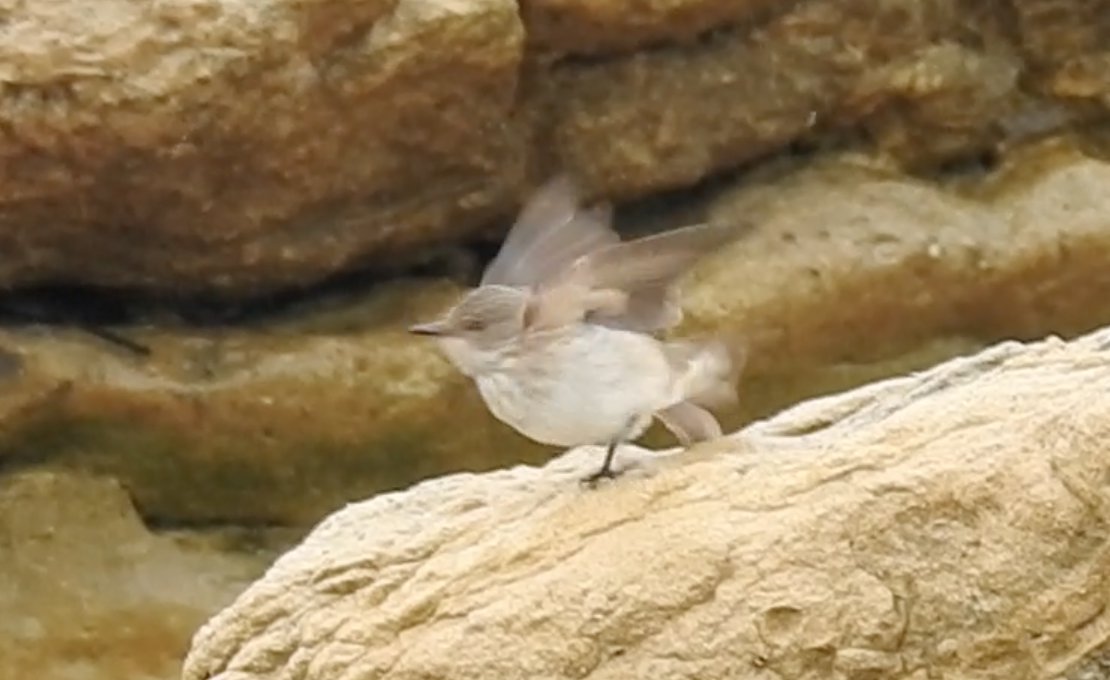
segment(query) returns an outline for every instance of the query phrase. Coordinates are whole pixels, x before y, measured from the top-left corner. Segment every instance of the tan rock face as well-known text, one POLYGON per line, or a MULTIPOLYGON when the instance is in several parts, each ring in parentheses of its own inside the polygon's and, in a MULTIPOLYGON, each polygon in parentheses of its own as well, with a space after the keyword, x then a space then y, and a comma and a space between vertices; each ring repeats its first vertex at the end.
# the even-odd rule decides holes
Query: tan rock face
POLYGON ((615 1, 567 0, 528 0, 520 5, 530 41, 539 49, 559 53, 592 55, 634 50, 638 47, 652 47, 660 43, 695 42, 699 35, 718 28, 758 23, 773 15, 787 12, 796 2, 792 0, 654 0, 632 4, 615 1))
MULTIPOLYGON (((0 399, 7 439, 0 448, 0 460, 15 464, 44 462, 113 476, 125 482, 140 510, 148 517, 186 524, 220 522, 309 524, 350 498, 367 495, 401 479, 413 479, 472 464, 489 450, 488 428, 458 429, 439 446, 425 446, 428 432, 443 432, 445 414, 451 424, 483 418, 480 402, 462 398, 446 363, 394 324, 384 330, 319 337, 304 331, 286 336, 247 331, 211 334, 163 333, 150 338, 153 358, 135 357, 70 334, 8 333, 3 345, 20 359, 21 369, 9 375, 0 399)), ((414 314, 445 297, 432 292, 423 306, 419 294, 405 297, 414 314)), ((373 324, 377 309, 362 309, 373 324)))
MULTIPOLYGON (((0 332, 7 361, 0 361, 0 464, 45 464, 115 476, 124 482, 144 516, 176 522, 236 522, 310 525, 345 502, 449 472, 478 471, 546 460, 560 451, 531 443, 491 417, 473 387, 445 362, 432 344, 406 335, 406 324, 437 314, 459 291, 450 285, 410 282, 393 285, 343 318, 299 319, 288 326, 203 332, 167 330, 134 333, 154 349, 151 358, 132 357, 72 333, 0 332)), ((741 406, 722 415, 727 431, 808 397, 921 368, 1004 337, 1036 338, 1052 332, 1074 335, 1110 318, 1110 166, 1057 144, 1013 156, 1014 167, 958 192, 847 158, 829 159, 794 172, 751 179, 710 199, 711 220, 753 219, 759 226, 747 238, 699 266, 682 286, 687 319, 681 334, 718 333, 731 343, 748 345, 750 360, 739 385, 741 406)), ((670 446, 674 440, 657 431, 645 443, 670 446)))
POLYGON ((632 469, 616 482, 588 492, 576 480, 601 455, 597 449, 579 449, 540 468, 520 468, 491 475, 446 477, 348 507, 329 518, 234 603, 199 631, 185 665, 184 680, 243 680, 291 675, 312 680, 353 677, 406 678, 666 678, 965 677, 1006 680, 1054 677, 1107 641, 1110 561, 1105 485, 1110 463, 1110 330, 1068 344, 1055 340, 1025 346, 1012 341, 922 373, 801 405, 729 437, 682 454, 651 456, 630 446, 619 458, 632 469))
POLYGON ((987 181, 961 191, 938 191, 935 186, 844 157, 837 162, 821 162, 801 172, 752 182, 720 196, 710 210, 711 221, 751 220, 760 227, 727 257, 713 258, 693 273, 685 303, 691 329, 721 327, 754 345, 754 356, 778 357, 771 362, 854 360, 891 353, 888 348, 934 338, 938 329, 959 329, 959 333, 989 338, 989 328, 1004 329, 999 335, 1035 338, 1049 332, 1077 333, 1091 327, 1086 319, 1110 319, 1110 310, 1094 290, 1110 290, 1110 271, 1098 263, 1110 256, 1110 241, 1104 240, 1110 226, 1100 186, 1110 179, 1110 164, 1079 155, 1066 145, 1048 144, 1013 157, 1012 164, 987 181), (836 308, 821 305, 818 300, 834 298, 845 302, 836 308))
POLYGON ((1023 48, 1033 73, 1044 77, 1049 91, 1063 98, 1092 101, 1106 107, 1110 102, 1110 78, 1106 68, 1110 61, 1110 2, 1100 0, 1074 5, 1062 0, 1013 0, 1013 6, 1023 48))
POLYGON ((438 238, 459 215, 474 215, 516 193, 505 189, 522 153, 513 120, 517 72, 524 36, 514 3, 500 0, 373 2, 167 3, 148 5, 103 0, 92 15, 83 4, 20 2, 0 32, 5 97, 0 112, 7 132, 0 175, 0 250, 11 255, 0 266, 0 283, 7 285, 50 279, 175 291, 260 292, 276 286, 307 282, 349 267, 368 255, 402 251, 438 238))
POLYGON ((15 2, 0 33, 0 116, 6 136, 0 154, 0 287, 56 282, 129 287, 170 295, 252 296, 319 281, 340 271, 368 265, 389 269, 423 256, 427 247, 463 238, 516 205, 526 185, 560 166, 580 176, 596 196, 630 197, 682 186, 781 149, 792 141, 863 127, 878 146, 905 164, 928 167, 993 146, 1009 116, 1054 128, 1071 120, 1070 108, 1017 93, 1018 78, 1034 66, 1047 94, 1105 109, 1106 1, 1044 0, 970 4, 952 0, 820 0, 816 2, 696 0, 642 2, 531 0, 520 7, 508 0, 344 2, 274 0, 258 3, 172 1, 151 5, 99 0, 92 15, 84 3, 15 2))
POLYGON ((637 195, 651 189, 686 186, 722 169, 774 152, 795 139, 866 119, 885 129, 876 134, 879 144, 909 162, 971 150, 992 140, 991 124, 1009 109, 1019 63, 1002 48, 974 50, 954 40, 936 39, 963 29, 988 35, 994 30, 985 20, 980 26, 948 0, 909 3, 889 0, 828 1, 800 3, 758 27, 741 26, 711 35, 694 46, 662 48, 590 65, 570 64, 554 73, 560 96, 557 145, 566 164, 609 195, 637 195), (915 135, 912 140, 897 140, 901 135, 915 135), (915 133, 924 126, 934 134, 915 133), (937 139, 938 128, 949 134, 937 139))
POLYGON ((125 491, 116 481, 47 472, 5 475, 0 480, 0 609, 0 677, 9 678, 116 680, 120 678, 168 678, 177 676, 189 634, 213 611, 227 604, 260 571, 263 560, 186 545, 149 533, 134 512, 125 491))

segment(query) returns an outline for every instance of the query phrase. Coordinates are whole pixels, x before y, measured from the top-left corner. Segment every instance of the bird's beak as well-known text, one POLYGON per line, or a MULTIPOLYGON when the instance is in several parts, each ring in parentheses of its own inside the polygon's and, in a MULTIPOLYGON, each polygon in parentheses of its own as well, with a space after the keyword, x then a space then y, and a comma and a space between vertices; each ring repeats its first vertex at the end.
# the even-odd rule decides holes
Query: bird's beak
POLYGON ((447 324, 443 320, 417 324, 409 327, 408 331, 413 334, 431 336, 441 336, 449 334, 449 329, 447 324))

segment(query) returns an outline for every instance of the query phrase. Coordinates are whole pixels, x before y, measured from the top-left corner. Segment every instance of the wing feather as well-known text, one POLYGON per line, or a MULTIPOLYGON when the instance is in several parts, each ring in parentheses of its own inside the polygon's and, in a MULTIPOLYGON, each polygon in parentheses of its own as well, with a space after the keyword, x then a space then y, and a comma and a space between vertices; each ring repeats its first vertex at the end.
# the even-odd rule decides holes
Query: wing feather
POLYGON ((539 309, 533 316, 537 323, 552 326, 583 320, 608 326, 649 333, 675 326, 681 319, 683 314, 674 300, 674 286, 678 279, 703 257, 737 237, 737 230, 729 227, 699 224, 630 241, 605 245, 580 257, 553 277, 542 281, 537 287, 533 308, 539 309))
POLYGON ((612 225, 612 209, 607 203, 583 208, 579 188, 568 175, 558 175, 539 188, 525 204, 498 253, 483 274, 481 285, 503 285, 529 289, 532 293, 527 316, 530 328, 550 328, 584 321, 648 334, 676 325, 683 317, 674 297, 674 283, 700 259, 736 237, 736 228, 699 224, 622 243, 612 225))
POLYGON ((581 207, 579 188, 568 175, 560 175, 546 183, 527 201, 497 255, 484 272, 481 285, 494 284, 522 287, 531 287, 557 276, 579 258, 605 246, 620 242, 619 236, 611 228, 611 207, 603 204, 588 208, 581 207))

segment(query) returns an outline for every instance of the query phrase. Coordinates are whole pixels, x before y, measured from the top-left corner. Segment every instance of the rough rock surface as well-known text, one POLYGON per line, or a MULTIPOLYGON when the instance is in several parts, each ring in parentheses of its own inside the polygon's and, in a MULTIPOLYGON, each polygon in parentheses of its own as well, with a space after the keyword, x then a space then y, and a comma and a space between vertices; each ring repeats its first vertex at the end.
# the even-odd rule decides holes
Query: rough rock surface
POLYGON ((429 245, 464 238, 513 208, 527 185, 561 166, 581 177, 595 194, 626 198, 686 185, 806 138, 862 127, 884 149, 908 164, 930 166, 988 148, 1015 129, 1061 126, 1089 108, 1106 113, 1110 0, 1019 0, 981 4, 954 0, 692 0, 639 2, 564 0, 402 0, 387 2, 177 0, 148 4, 109 0, 12 0, 0 30, 0 253, 0 288, 52 282, 128 287, 172 295, 251 296, 318 281, 342 270, 369 265, 384 267, 424 256, 429 245), (1041 88, 1025 93, 1019 85, 1026 76, 1041 88))
POLYGON ((512 122, 524 35, 515 4, 509 0, 346 2, 288 0, 139 3, 98 0, 90 11, 88 3, 16 0, 0 30, 3 143, 0 158, 0 240, 0 286, 47 279, 146 288, 172 293, 207 292, 256 293, 280 285, 310 282, 353 265, 370 254, 386 256, 443 234, 460 214, 476 215, 516 194, 500 183, 517 169, 521 139, 512 122))
POLYGON ((323 680, 358 677, 390 679, 569 678, 881 678, 971 677, 1002 680, 1030 680, 1058 675, 1110 640, 1110 508, 1106 487, 1110 469, 1110 329, 1068 343, 1053 339, 1029 345, 1008 342, 920 373, 804 404, 728 437, 678 455, 651 456, 630 446, 621 452, 627 475, 596 490, 583 490, 575 481, 596 463, 600 450, 578 449, 540 468, 520 467, 492 474, 449 476, 350 506, 330 517, 228 608, 199 630, 185 665, 184 680, 244 680, 283 677, 323 680))
POLYGON ((742 25, 705 36, 695 47, 670 46, 586 65, 556 65, 552 76, 560 96, 555 128, 556 145, 565 164, 607 195, 639 195, 643 190, 686 186, 720 170, 767 155, 798 139, 812 137, 863 121, 880 128, 874 133, 879 146, 911 164, 953 157, 990 147, 997 139, 997 125, 1028 106, 1016 90, 1021 63, 1012 50, 992 39, 997 31, 989 14, 981 22, 951 1, 828 0, 793 4, 790 10, 754 28, 742 25), (975 34, 992 49, 975 50, 957 37, 963 31, 975 34))
POLYGON ((1110 197, 1101 189, 1110 179, 1110 163, 1083 155, 1065 140, 1055 140, 1013 154, 1002 169, 971 185, 943 188, 878 166, 865 157, 826 158, 799 172, 773 174, 741 184, 720 196, 710 208, 710 221, 750 220, 760 227, 736 246, 733 257, 746 264, 738 268, 728 257, 713 258, 693 272, 684 303, 691 328, 720 327, 741 337, 746 334, 756 356, 791 356, 790 361, 858 360, 888 354, 948 331, 980 337, 1038 337, 1052 332, 1073 334, 1110 321, 1110 270, 1102 264, 1110 259, 1110 197), (822 308, 820 300, 844 300, 836 309, 822 308))
POLYGON ((168 537, 151 535, 136 515, 125 490, 114 480, 52 472, 0 476, 0 628, 0 678, 112 680, 177 677, 190 634, 213 612, 228 604, 263 568, 264 560, 239 552, 211 550, 202 545, 181 544, 168 537))
POLYGON ((549 51, 559 54, 585 55, 616 54, 672 43, 694 44, 702 34, 717 29, 761 23, 774 16, 789 11, 797 0, 649 0, 632 4, 615 0, 527 0, 521 3, 521 9, 531 45, 539 51, 549 51))
POLYGON ((1073 4, 1065 0, 1011 0, 1022 47, 1030 72, 1043 79, 1046 91, 1065 99, 1092 101, 1106 108, 1110 104, 1110 0, 1094 0, 1090 2, 1073 4))
MULTIPOLYGON (((22 466, 44 462, 119 477, 146 516, 176 522, 232 521, 309 525, 346 502, 444 473, 541 462, 559 451, 530 443, 490 417, 471 385, 442 359, 431 343, 416 342, 402 331, 409 322, 437 313, 458 290, 444 284, 408 283, 390 287, 364 305, 274 328, 187 332, 175 329, 134 333, 155 351, 150 358, 130 356, 73 332, 0 331, 10 370, 0 374, 0 461, 22 466)), ((921 367, 1004 337, 1036 338, 1051 333, 1073 335, 1110 321, 1110 166, 1056 143, 1013 156, 1012 166, 960 193, 882 169, 862 160, 829 158, 798 171, 749 180, 709 201, 713 220, 753 219, 759 226, 749 237, 696 270, 685 285, 686 333, 717 332, 733 343, 747 343, 751 358, 740 385, 741 406, 723 416, 728 430, 808 397, 921 367)), ((673 441, 661 432, 648 445, 673 441)))

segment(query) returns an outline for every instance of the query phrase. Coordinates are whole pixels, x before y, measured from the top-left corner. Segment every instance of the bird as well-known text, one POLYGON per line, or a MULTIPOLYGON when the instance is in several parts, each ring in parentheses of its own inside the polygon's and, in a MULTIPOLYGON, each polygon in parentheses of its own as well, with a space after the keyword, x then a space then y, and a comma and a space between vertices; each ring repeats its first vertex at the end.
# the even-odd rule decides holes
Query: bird
POLYGON ((546 181, 526 200, 493 260, 486 267, 478 284, 436 319, 409 326, 410 333, 432 337, 451 364, 474 382, 486 406, 495 417, 529 439, 553 447, 604 446, 607 450, 601 468, 580 480, 589 486, 618 476, 612 465, 618 445, 639 439, 656 418, 685 446, 722 436, 720 424, 709 408, 736 402, 736 383, 744 358, 719 339, 663 340, 658 335, 680 323, 683 315, 677 300, 676 281, 699 260, 736 238, 736 228, 702 223, 626 241, 613 229, 611 204, 583 205, 579 185, 565 172, 546 181))

